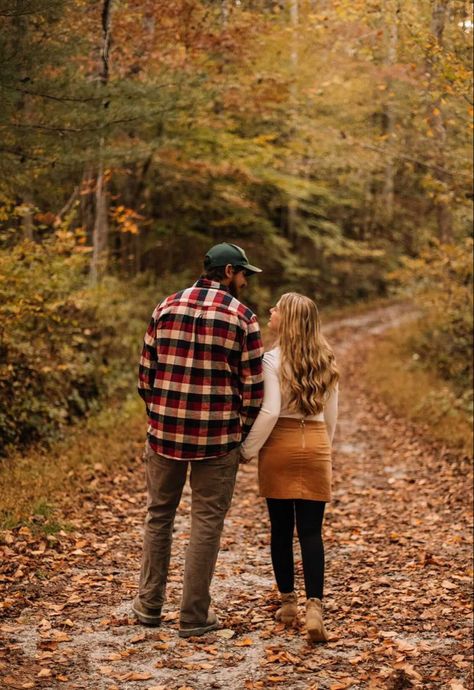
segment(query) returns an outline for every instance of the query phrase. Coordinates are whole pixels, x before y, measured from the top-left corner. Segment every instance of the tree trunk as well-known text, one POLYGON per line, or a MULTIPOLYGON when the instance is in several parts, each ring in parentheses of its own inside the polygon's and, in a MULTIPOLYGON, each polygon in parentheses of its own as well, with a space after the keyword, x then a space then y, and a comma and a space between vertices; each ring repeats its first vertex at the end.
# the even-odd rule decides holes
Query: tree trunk
POLYGON ((299 21, 299 9, 298 0, 290 0, 290 22, 293 29, 292 39, 291 46, 291 61, 295 74, 298 67, 298 30, 297 32, 299 21))
MULTIPOLYGON (((18 82, 28 81, 31 76, 31 55, 26 49, 30 40, 28 21, 22 14, 21 4, 18 0, 12 4, 12 15, 11 32, 5 32, 4 43, 8 46, 7 52, 13 54, 17 52, 25 57, 18 72, 18 82)), ((21 223, 21 232, 24 238, 28 240, 34 240, 34 228, 33 215, 34 201, 31 187, 32 181, 29 179, 27 184, 20 192, 16 202, 22 206, 21 223)), ((31 111, 31 107, 28 95, 22 94, 18 99, 16 105, 17 110, 21 112, 24 121, 28 122, 31 111)))
MULTIPOLYGON (((96 283, 105 271, 107 266, 108 229, 108 213, 107 182, 104 173, 104 153, 105 143, 103 135, 99 141, 99 155, 98 168, 95 192, 95 215, 92 239, 93 243, 93 250, 90 273, 92 282, 96 283)), ((107 85, 109 77, 109 54, 111 35, 111 12, 112 0, 103 0, 102 11, 102 40, 100 81, 103 88, 107 85)), ((105 108, 105 101, 101 106, 105 108)))
POLYGON ((95 176, 90 163, 85 167, 80 186, 80 196, 79 209, 80 221, 85 230, 88 244, 92 244, 92 238, 95 214, 95 203, 93 189, 95 186, 95 176))
MULTIPOLYGON (((297 90, 295 81, 298 69, 298 37, 299 9, 298 0, 289 0, 290 22, 292 28, 291 51, 290 56, 293 79, 290 88, 290 126, 293 133, 296 126, 297 90)), ((298 204, 296 199, 290 197, 287 208, 287 226, 288 238, 295 243, 297 233, 296 229, 298 216, 298 204)), ((290 162, 289 171, 291 175, 296 176, 297 172, 296 161, 293 156, 290 162)))
POLYGON ((384 219, 390 222, 393 220, 394 208, 394 182, 395 168, 393 150, 394 145, 395 115, 391 93, 393 82, 390 72, 390 68, 396 64, 398 55, 398 25, 400 9, 398 0, 385 0, 385 10, 384 14, 386 18, 385 32, 386 36, 386 56, 385 63, 388 73, 385 80, 386 92, 386 99, 384 109, 384 133, 386 140, 388 150, 384 173, 383 200, 384 219))
POLYGON ((221 0, 221 22, 224 27, 226 27, 228 22, 229 14, 229 0, 221 0))
POLYGON ((91 269, 91 276, 93 283, 96 283, 105 270, 107 265, 108 231, 108 205, 106 193, 106 185, 104 180, 103 157, 103 142, 101 139, 101 145, 99 167, 97 175, 95 190, 95 215, 93 233, 93 249, 91 269))
POLYGON ((436 41, 439 45, 443 45, 443 36, 448 12, 449 0, 434 0, 433 3, 431 25, 431 29, 436 41))
MULTIPOLYGON (((435 142, 435 179, 438 184, 436 192, 435 208, 438 236, 441 242, 451 242, 453 238, 453 221, 450 206, 451 197, 448 185, 448 178, 445 172, 446 166, 446 129, 443 114, 443 106, 439 96, 433 103, 429 115, 429 119, 435 142)), ((449 0, 434 0, 432 9, 431 30, 438 49, 443 47, 443 37, 449 9, 449 0)), ((428 65, 432 83, 435 76, 435 63, 438 58, 430 54, 428 65)))

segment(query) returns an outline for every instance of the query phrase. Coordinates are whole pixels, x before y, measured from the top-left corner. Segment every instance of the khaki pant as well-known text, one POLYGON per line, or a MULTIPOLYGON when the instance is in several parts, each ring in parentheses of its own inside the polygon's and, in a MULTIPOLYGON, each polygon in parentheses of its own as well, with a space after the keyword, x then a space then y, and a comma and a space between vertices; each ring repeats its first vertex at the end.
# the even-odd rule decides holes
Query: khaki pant
POLYGON ((139 597, 142 604, 149 609, 161 608, 164 602, 171 549, 173 524, 190 464, 190 483, 192 494, 190 539, 185 558, 183 591, 179 624, 187 626, 205 624, 211 599, 209 590, 217 558, 225 516, 231 503, 239 460, 239 447, 222 457, 188 462, 169 459, 156 454, 147 446, 145 456, 148 497, 142 563, 139 586, 139 597))

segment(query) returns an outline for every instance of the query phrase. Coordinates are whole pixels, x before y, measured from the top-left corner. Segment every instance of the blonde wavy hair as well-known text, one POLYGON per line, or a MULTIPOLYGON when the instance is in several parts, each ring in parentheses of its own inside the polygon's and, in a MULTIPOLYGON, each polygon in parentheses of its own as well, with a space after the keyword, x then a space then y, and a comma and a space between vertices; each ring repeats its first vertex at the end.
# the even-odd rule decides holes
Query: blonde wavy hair
POLYGON ((311 299, 298 293, 290 292, 282 295, 277 305, 280 317, 279 336, 279 343, 281 351, 281 359, 280 378, 282 389, 289 398, 289 409, 307 416, 319 414, 323 409, 326 400, 339 379, 339 373, 332 350, 321 332, 319 315, 316 303, 311 299))

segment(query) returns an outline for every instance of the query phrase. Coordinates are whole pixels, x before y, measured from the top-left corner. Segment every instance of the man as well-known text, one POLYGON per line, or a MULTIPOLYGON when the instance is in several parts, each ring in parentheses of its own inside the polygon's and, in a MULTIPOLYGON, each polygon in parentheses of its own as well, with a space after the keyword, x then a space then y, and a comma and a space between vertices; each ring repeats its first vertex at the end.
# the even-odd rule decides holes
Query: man
POLYGON ((185 637, 203 634, 218 627, 217 617, 210 607, 210 586, 218 553, 224 520, 231 503, 239 460, 239 447, 257 415, 263 395, 262 343, 256 315, 238 300, 239 293, 247 284, 247 277, 262 270, 250 264, 244 251, 235 244, 221 243, 209 249, 204 261, 205 272, 193 286, 167 297, 156 307, 146 334, 139 369, 139 392, 146 404, 148 419, 148 441, 145 453, 148 503, 139 591, 131 607, 139 621, 147 625, 160 625, 170 557, 173 524, 189 465, 192 496, 190 540, 186 554, 179 635, 185 637))

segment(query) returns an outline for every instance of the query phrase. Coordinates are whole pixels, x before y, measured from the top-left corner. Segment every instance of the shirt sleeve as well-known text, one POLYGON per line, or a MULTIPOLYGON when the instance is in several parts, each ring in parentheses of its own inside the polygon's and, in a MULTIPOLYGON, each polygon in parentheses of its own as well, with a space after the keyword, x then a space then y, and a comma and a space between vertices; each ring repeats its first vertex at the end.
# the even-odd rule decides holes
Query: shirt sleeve
POLYGON ((278 419, 281 408, 281 394, 278 368, 274 358, 268 352, 264 357, 263 363, 264 381, 264 396, 262 406, 255 422, 241 447, 241 454, 246 459, 250 459, 257 456, 260 450, 270 435, 278 419))
POLYGON ((255 315, 249 323, 245 339, 242 350, 239 371, 241 402, 241 408, 240 412, 242 429, 242 438, 246 437, 257 415, 260 408, 263 396, 263 373, 262 360, 264 351, 259 326, 255 315))
POLYGON ((156 323, 154 315, 151 320, 145 335, 139 366, 138 387, 138 392, 144 401, 148 412, 151 401, 157 365, 156 340, 156 323))
POLYGON ((332 444, 336 426, 337 421, 338 409, 338 384, 332 390, 326 403, 324 409, 324 418, 326 425, 328 434, 331 444, 332 444))

